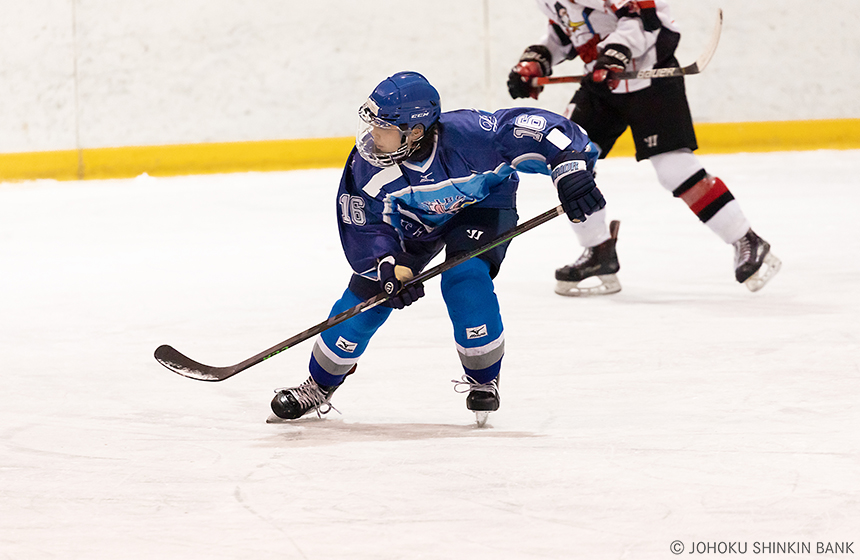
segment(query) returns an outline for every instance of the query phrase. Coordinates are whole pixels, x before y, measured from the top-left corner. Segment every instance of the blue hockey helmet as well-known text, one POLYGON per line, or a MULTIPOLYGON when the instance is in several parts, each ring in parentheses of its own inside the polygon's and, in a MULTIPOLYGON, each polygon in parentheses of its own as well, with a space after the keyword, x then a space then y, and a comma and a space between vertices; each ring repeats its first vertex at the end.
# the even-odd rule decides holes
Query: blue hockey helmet
POLYGON ((381 82, 374 90, 359 110, 360 121, 356 141, 357 148, 361 156, 370 163, 379 167, 386 167, 396 164, 405 159, 416 149, 424 133, 437 122, 441 114, 441 104, 438 92, 427 80, 424 76, 416 72, 399 72, 381 82), (380 139, 385 131, 399 130, 399 143, 395 147, 380 139))

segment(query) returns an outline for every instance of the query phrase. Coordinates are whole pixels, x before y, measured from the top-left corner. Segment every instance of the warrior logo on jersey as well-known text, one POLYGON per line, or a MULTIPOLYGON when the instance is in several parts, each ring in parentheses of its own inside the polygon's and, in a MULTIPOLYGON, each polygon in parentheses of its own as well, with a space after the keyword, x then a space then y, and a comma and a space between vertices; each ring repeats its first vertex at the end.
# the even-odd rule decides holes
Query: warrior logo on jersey
POLYGON ((455 197, 447 197, 443 199, 438 199, 421 203, 422 207, 428 212, 434 214, 453 214, 459 211, 465 206, 469 204, 465 196, 460 195, 455 197))

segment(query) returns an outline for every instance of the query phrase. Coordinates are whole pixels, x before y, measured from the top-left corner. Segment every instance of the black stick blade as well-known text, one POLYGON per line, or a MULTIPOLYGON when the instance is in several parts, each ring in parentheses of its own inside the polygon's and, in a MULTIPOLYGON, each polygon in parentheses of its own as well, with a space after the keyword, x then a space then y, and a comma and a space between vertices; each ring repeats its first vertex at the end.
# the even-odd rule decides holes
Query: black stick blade
POLYGON ((190 378, 205 381, 210 381, 215 382, 224 380, 241 371, 234 366, 226 367, 215 367, 204 365, 189 358, 168 345, 162 345, 157 348, 154 355, 157 361, 170 370, 180 375, 190 378))

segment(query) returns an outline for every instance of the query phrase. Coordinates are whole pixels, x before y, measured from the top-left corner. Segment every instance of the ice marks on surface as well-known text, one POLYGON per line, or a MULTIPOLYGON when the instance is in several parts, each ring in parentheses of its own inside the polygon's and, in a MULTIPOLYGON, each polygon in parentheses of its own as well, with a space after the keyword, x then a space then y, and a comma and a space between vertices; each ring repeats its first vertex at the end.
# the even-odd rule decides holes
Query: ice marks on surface
POLYGON ((296 420, 282 420, 272 415, 266 423, 278 425, 273 427, 272 439, 278 441, 280 446, 302 447, 321 446, 368 441, 413 441, 458 438, 495 438, 510 439, 539 438, 543 435, 529 432, 492 430, 489 424, 481 428, 474 423, 455 424, 423 423, 352 423, 337 419, 309 417, 296 420))

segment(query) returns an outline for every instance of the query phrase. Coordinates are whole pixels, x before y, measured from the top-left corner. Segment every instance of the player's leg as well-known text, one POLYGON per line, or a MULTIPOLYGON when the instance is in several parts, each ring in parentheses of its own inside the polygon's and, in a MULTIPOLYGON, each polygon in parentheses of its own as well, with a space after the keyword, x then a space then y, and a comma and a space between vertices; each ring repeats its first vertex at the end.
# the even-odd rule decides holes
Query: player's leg
MULTIPOLYGON (((272 403, 272 410, 277 416, 287 419, 296 419, 313 410, 325 414, 330 408, 329 401, 333 393, 342 383, 345 377, 355 370, 359 358, 364 352, 372 336, 388 317, 393 309, 377 305, 323 332, 316 340, 311 355, 309 367, 310 377, 299 387, 278 389, 272 403)), ((338 314, 359 304, 379 291, 376 283, 354 276, 349 287, 331 309, 330 317, 338 314)))
MULTIPOLYGON (((619 222, 607 223, 607 212, 605 208, 587 217, 584 222, 570 224, 583 251, 577 260, 556 270, 556 293, 567 296, 607 295, 622 290, 615 274, 620 268, 615 248, 619 222)), ((583 128, 600 151, 600 158, 604 158, 627 126, 622 114, 618 112, 614 106, 615 101, 608 92, 595 91, 584 85, 575 94, 566 112, 568 117, 583 128)))
POLYGON ((452 324, 457 351, 464 371, 464 380, 468 381, 470 393, 467 399, 467 406, 470 410, 495 411, 499 407, 498 378, 504 353, 504 332, 498 303, 490 273, 490 264, 480 257, 471 259, 443 273, 441 283, 442 292, 452 324))
MULTIPOLYGON (((452 324, 457 351, 464 371, 464 382, 468 389, 467 409, 478 412, 490 412, 498 409, 500 401, 498 382, 504 350, 504 329, 493 282, 504 258, 507 247, 506 243, 442 273, 441 288, 452 324)), ((453 221, 445 236, 447 258, 470 250, 517 225, 517 215, 513 209, 491 209, 473 208, 461 212, 453 221)))
POLYGON ((660 184, 678 198, 684 201, 697 218, 726 243, 731 244, 741 238, 750 229, 750 225, 738 202, 722 180, 709 174, 696 156, 688 149, 680 149, 652 156, 650 160, 655 170, 660 184))
POLYGON ((675 196, 683 200, 700 221, 725 242, 735 247, 735 273, 737 281, 744 283, 754 291, 760 289, 778 270, 780 262, 773 256, 768 257, 770 245, 753 232, 749 222, 736 199, 722 180, 708 173, 693 152, 698 147, 685 93, 683 79, 654 80, 654 85, 634 95, 629 114, 638 160, 649 159, 655 170, 660 184, 675 196))
POLYGON ((685 91, 683 78, 654 80, 651 87, 631 95, 626 109, 636 147, 636 157, 638 161, 648 159, 654 167, 658 180, 662 186, 684 201, 697 217, 717 235, 727 243, 732 243, 744 235, 750 226, 739 205, 721 179, 709 175, 693 152, 698 146, 685 91))

